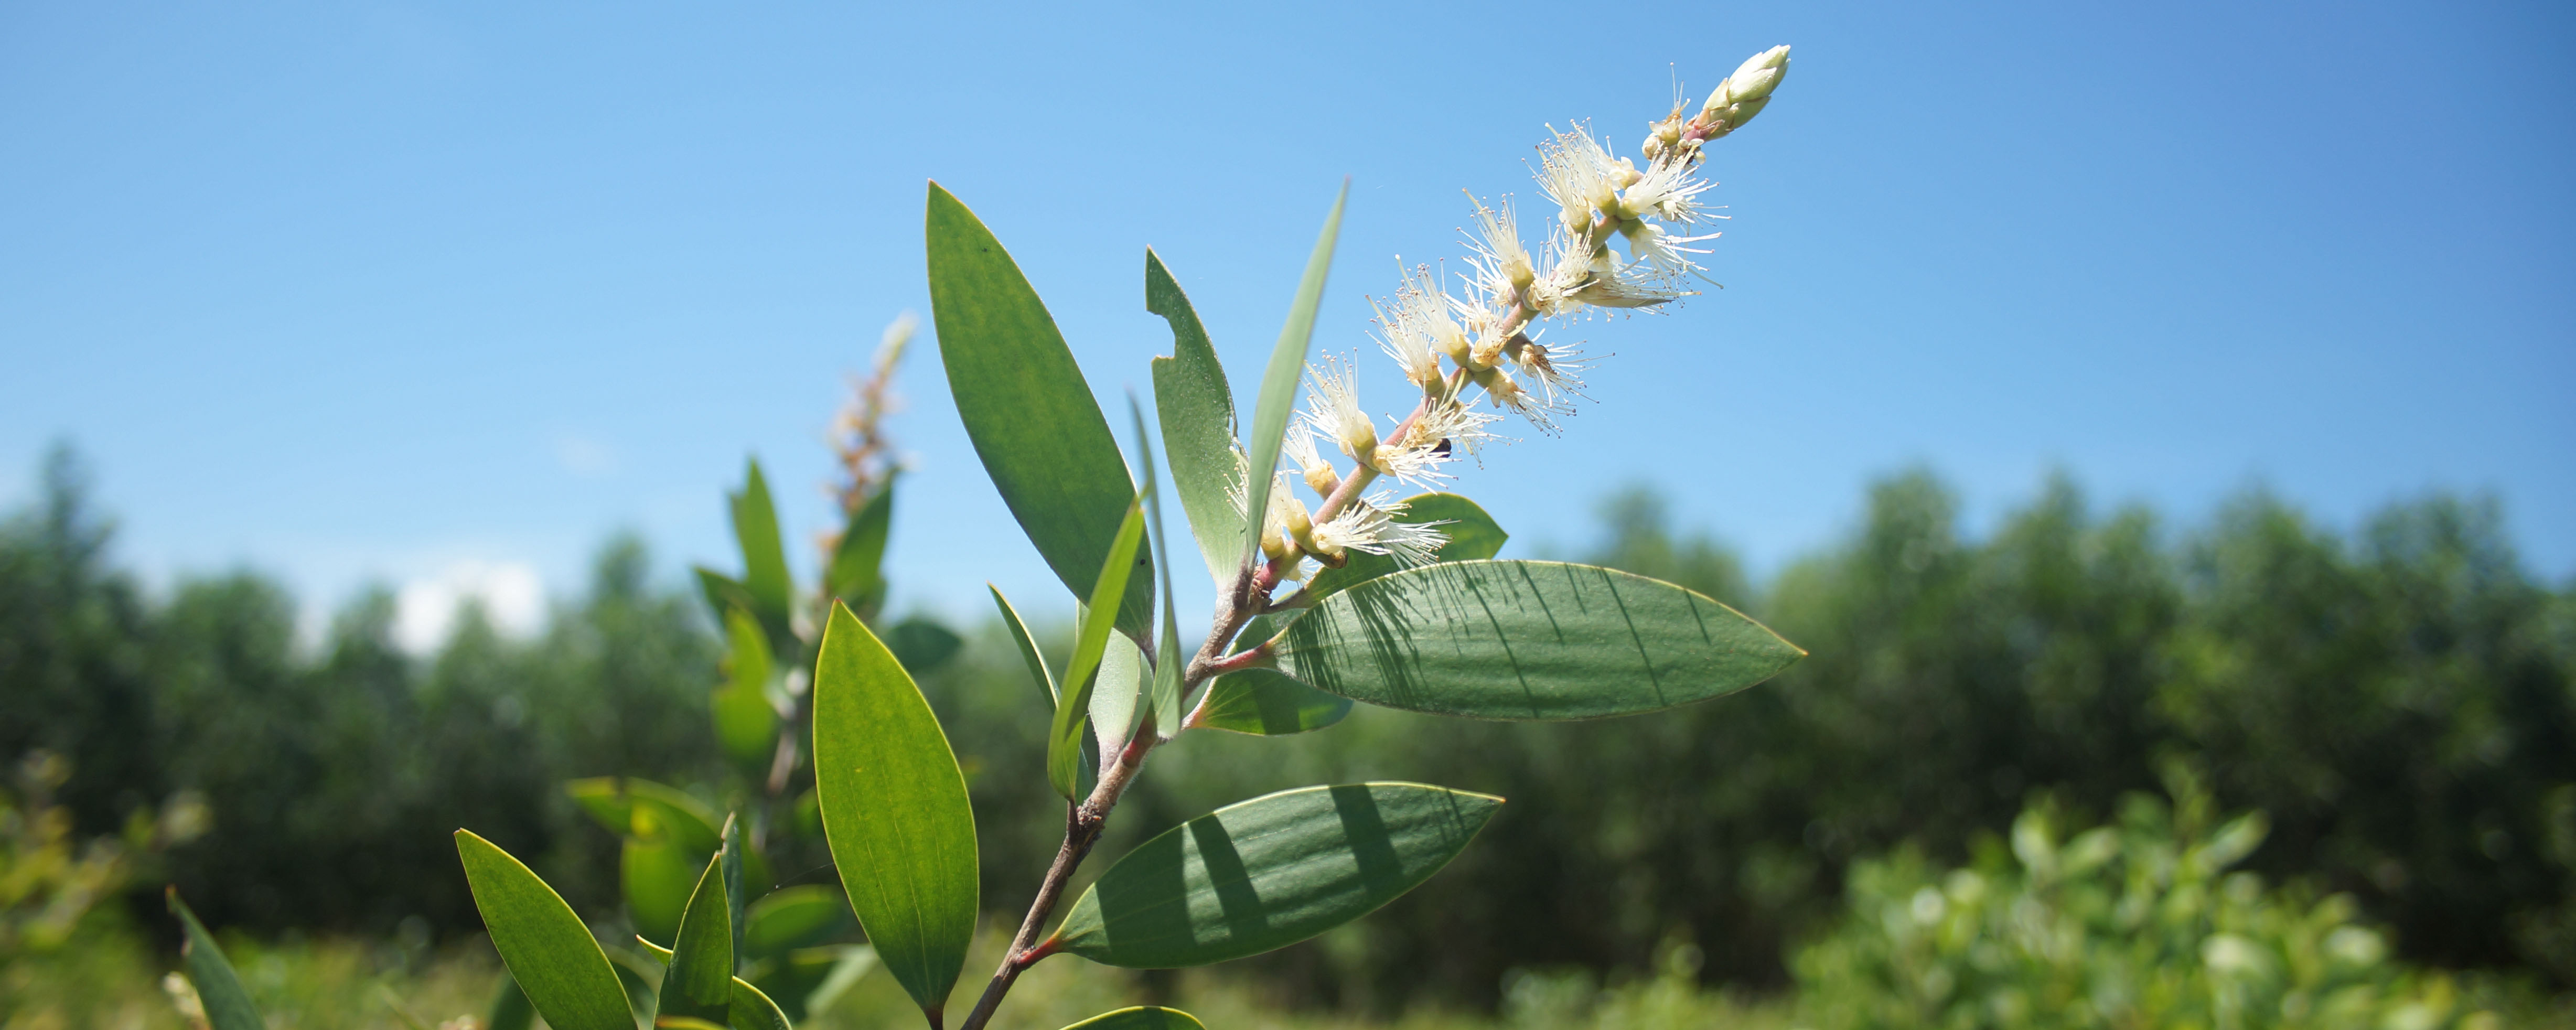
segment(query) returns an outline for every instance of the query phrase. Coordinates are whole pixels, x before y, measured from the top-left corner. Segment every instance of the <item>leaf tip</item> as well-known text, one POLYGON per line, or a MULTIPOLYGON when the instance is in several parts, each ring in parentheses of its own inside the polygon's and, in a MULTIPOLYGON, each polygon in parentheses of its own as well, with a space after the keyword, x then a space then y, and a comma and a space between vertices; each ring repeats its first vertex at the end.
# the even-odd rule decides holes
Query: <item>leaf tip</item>
POLYGON ((934 211, 944 204, 948 206, 962 209, 964 205, 949 191, 935 179, 929 179, 927 183, 927 206, 934 211))
POLYGON ((844 623, 855 624, 859 622, 855 614, 842 599, 833 598, 826 622, 825 639, 828 640, 832 629, 844 623))

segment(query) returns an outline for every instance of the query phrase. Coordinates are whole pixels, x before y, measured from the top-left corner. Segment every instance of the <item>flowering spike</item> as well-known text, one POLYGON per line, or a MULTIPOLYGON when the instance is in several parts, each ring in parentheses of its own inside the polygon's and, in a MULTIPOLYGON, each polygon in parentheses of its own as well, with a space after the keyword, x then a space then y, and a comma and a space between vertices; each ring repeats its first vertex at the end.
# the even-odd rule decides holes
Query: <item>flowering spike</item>
POLYGON ((1577 347, 1540 343, 1543 322, 1598 309, 1656 308, 1694 294, 1682 280, 1704 275, 1698 260, 1719 233, 1693 231, 1713 214, 1702 197, 1714 184, 1699 175, 1705 143, 1738 128, 1767 105, 1789 65, 1786 46, 1758 53, 1728 76, 1694 114, 1678 87, 1669 114, 1652 124, 1637 158, 1617 157, 1581 122, 1548 130, 1533 175, 1556 210, 1541 239, 1526 242, 1508 196, 1490 205, 1469 192, 1475 213, 1461 292, 1452 297, 1442 275, 1427 266, 1399 267, 1399 287, 1388 299, 1371 298, 1379 344, 1423 396, 1414 411, 1381 439, 1358 401, 1355 370, 1347 359, 1329 355, 1308 368, 1308 400, 1286 452, 1324 503, 1310 514, 1300 505, 1273 513, 1279 529, 1264 537, 1272 558, 1298 576, 1305 556, 1336 566, 1349 549, 1393 555, 1409 563, 1437 550, 1437 533, 1395 523, 1387 502, 1356 497, 1375 477, 1386 476, 1428 489, 1451 477, 1446 465, 1495 439, 1489 427, 1503 416, 1471 409, 1465 386, 1478 386, 1491 405, 1553 435, 1585 396, 1582 377, 1589 363, 1577 347), (1358 463, 1348 477, 1337 474, 1322 440, 1358 463))

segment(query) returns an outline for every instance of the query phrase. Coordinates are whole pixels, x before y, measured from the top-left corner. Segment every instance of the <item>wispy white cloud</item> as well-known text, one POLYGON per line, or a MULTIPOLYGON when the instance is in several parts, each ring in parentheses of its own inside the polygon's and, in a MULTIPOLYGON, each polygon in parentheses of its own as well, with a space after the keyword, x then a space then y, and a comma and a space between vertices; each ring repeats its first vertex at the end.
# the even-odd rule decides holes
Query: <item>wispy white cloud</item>
POLYGON ((522 563, 467 560, 450 563, 433 575, 408 581, 397 590, 394 635, 396 644, 412 654, 428 654, 445 642, 453 630, 462 604, 476 601, 496 628, 515 637, 533 633, 542 625, 545 595, 542 580, 531 566, 522 563))

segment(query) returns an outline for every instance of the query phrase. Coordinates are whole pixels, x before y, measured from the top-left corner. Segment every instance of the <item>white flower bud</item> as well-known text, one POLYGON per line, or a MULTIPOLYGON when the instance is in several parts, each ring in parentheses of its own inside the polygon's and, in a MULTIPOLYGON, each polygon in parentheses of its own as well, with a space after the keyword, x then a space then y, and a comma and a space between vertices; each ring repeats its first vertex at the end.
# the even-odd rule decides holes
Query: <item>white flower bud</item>
POLYGON ((1338 487, 1340 480, 1335 471, 1327 466, 1305 468, 1302 474, 1305 483, 1320 496, 1328 496, 1338 487))
POLYGON ((1730 131, 1748 122, 1768 104, 1770 98, 1766 96, 1734 104, 1726 113, 1727 126, 1730 131))
POLYGON ((1709 99, 1707 109, 1714 110, 1731 105, 1738 105, 1767 98, 1776 88, 1785 75, 1790 47, 1783 45, 1756 54, 1741 65, 1709 99))

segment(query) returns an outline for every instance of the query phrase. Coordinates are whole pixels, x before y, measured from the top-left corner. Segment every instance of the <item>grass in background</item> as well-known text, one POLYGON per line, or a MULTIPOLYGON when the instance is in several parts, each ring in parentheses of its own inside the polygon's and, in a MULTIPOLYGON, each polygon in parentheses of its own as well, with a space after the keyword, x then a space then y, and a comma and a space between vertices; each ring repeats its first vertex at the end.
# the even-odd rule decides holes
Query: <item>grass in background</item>
MULTIPOLYGON (((1162 983, 1172 994, 1160 1000, 1185 1007, 1213 1027, 1243 1030, 1672 1030, 1718 1026, 1765 1030, 1791 1026, 1788 1006, 1700 988, 1692 975, 1698 949, 1672 944, 1662 973, 1653 979, 1597 987, 1588 971, 1515 972, 1498 1016, 1427 1009, 1386 1017, 1305 1010, 1240 975, 1194 970, 1162 983)), ((412 1030, 414 1024, 451 1030, 475 1028, 500 978, 500 966, 480 940, 433 952, 396 943, 341 938, 264 943, 226 934, 222 943, 273 1027, 361 1030, 412 1030)), ((28 987, 24 1007, 0 1016, 8 1030, 62 1030, 94 1027, 121 1030, 191 1030, 185 993, 172 993, 167 956, 155 955, 117 913, 99 913, 66 948, 12 965, 6 973, 28 987)), ((1148 976, 1060 961, 1041 964, 1022 979, 1015 1004, 993 1023, 994 1030, 1053 1030, 1104 1011, 1136 1003, 1158 985, 1148 976)), ((828 1010, 800 1025, 817 1030, 870 1030, 917 1025, 918 1011, 892 978, 873 973, 828 1010)), ((996 962, 1002 936, 989 926, 969 967, 996 962)))

